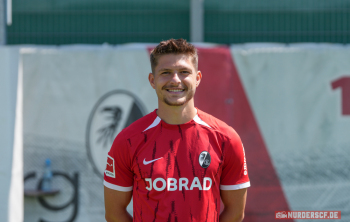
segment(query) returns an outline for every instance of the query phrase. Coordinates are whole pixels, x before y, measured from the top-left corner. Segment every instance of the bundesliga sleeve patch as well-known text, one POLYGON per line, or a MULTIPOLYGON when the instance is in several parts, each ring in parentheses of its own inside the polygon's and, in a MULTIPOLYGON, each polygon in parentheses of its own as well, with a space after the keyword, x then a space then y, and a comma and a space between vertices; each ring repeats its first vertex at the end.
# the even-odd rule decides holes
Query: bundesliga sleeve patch
POLYGON ((114 178, 115 178, 115 172, 114 159, 110 156, 108 155, 107 159, 107 163, 105 172, 106 176, 108 176, 114 178))

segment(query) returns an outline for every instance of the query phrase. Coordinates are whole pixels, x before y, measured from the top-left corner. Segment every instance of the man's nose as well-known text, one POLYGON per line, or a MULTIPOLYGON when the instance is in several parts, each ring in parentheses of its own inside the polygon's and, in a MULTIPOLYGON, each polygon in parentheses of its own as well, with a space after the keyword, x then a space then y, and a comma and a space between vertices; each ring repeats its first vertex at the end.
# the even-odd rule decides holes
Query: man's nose
POLYGON ((171 82, 177 83, 181 83, 181 80, 177 72, 175 72, 172 76, 171 82))

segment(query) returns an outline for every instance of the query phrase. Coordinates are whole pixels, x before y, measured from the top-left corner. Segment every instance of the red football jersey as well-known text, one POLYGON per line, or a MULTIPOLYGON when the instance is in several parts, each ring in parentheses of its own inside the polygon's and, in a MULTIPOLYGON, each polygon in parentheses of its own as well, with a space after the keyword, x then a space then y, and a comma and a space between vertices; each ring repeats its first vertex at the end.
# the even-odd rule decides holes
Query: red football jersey
POLYGON ((133 191, 133 221, 175 221, 184 222, 188 221, 211 222, 219 220, 220 204, 220 190, 232 190, 250 187, 243 145, 237 133, 225 123, 199 110, 194 119, 184 124, 178 125, 167 124, 158 117, 155 111, 136 121, 118 134, 108 154, 107 164, 104 176, 104 185, 109 188, 120 191, 133 191))

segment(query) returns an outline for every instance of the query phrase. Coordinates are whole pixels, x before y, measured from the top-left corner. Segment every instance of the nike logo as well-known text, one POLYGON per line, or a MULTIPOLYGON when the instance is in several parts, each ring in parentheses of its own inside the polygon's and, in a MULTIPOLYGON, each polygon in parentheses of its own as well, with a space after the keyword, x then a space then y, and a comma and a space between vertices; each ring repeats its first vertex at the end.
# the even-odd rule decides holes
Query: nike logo
POLYGON ((143 160, 143 164, 146 165, 147 165, 162 158, 164 157, 161 157, 150 161, 146 161, 146 159, 143 160))

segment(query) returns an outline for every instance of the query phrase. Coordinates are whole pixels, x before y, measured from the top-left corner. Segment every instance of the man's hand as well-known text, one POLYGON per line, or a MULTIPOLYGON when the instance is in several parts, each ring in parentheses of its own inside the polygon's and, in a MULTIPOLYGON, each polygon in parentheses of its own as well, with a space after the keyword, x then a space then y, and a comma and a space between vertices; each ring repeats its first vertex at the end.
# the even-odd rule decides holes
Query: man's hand
POLYGON ((118 191, 108 188, 104 186, 104 190, 105 210, 106 212, 105 217, 107 222, 132 222, 132 218, 130 214, 126 211, 126 209, 131 200, 132 195, 132 191, 128 192, 124 192, 118 191))
POLYGON ((222 213, 220 215, 220 222, 240 222, 243 220, 244 216, 244 211, 246 202, 247 192, 247 188, 243 188, 245 189, 233 190, 221 190, 221 198, 224 204, 224 209, 222 213))

